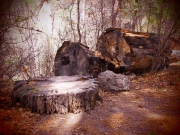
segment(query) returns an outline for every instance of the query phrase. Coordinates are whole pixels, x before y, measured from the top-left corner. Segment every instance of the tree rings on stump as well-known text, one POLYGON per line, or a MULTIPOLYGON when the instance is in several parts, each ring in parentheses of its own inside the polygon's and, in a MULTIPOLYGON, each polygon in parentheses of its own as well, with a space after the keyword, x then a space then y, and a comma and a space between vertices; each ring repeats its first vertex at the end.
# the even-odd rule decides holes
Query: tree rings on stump
POLYGON ((96 102, 96 98, 98 94, 98 87, 96 79, 93 79, 89 77, 83 77, 79 76, 75 75, 77 76, 58 76, 50 77, 47 79, 43 81, 30 81, 26 84, 14 91, 13 94, 12 98, 14 105, 18 102, 20 102, 24 107, 28 107, 33 112, 37 112, 41 114, 44 113, 50 114, 57 113, 65 114, 69 112, 76 113, 78 113, 84 111, 88 111, 94 108, 96 102))

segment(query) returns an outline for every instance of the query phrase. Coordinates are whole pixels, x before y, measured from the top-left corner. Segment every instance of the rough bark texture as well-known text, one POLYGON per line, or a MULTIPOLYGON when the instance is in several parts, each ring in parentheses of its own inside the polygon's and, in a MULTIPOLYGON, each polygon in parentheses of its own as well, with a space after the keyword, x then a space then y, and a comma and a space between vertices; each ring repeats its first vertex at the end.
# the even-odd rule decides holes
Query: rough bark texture
POLYGON ((62 46, 58 49, 55 59, 54 72, 56 76, 67 75, 69 76, 74 75, 90 75, 97 76, 93 74, 99 73, 99 71, 95 70, 95 67, 99 67, 100 70, 105 67, 104 64, 104 60, 100 58, 101 57, 95 55, 95 52, 90 51, 88 47, 84 45, 83 44, 66 41, 65 41, 62 46))
POLYGON ((151 34, 136 32, 132 32, 128 31, 118 28, 108 28, 100 37, 97 44, 97 51, 101 52, 102 57, 107 58, 109 58, 112 64, 110 70, 112 69, 115 72, 120 73, 124 72, 129 71, 137 73, 142 72, 147 72, 150 70, 153 63, 154 59, 158 59, 161 61, 163 60, 164 62, 160 68, 164 68, 169 65, 169 61, 166 53, 170 51, 167 51, 168 48, 164 50, 164 56, 160 56, 163 58, 155 58, 155 54, 158 53, 158 48, 160 44, 160 40, 159 39, 155 34, 151 34))
POLYGON ((24 107, 28 107, 33 112, 37 112, 41 114, 44 113, 51 114, 56 113, 60 113, 65 114, 69 112, 76 113, 78 113, 82 111, 88 111, 94 108, 96 102, 99 98, 98 97, 98 91, 97 82, 96 80, 89 77, 71 76, 72 77, 67 76, 63 76, 59 77, 55 76, 56 77, 51 77, 44 80, 45 81, 40 81, 36 80, 34 81, 30 81, 26 84, 25 84, 14 91, 13 94, 12 98, 14 105, 18 102, 20 102, 24 107))
POLYGON ((65 75, 92 75, 95 77, 97 77, 99 73, 108 70, 110 70, 116 73, 123 73, 128 74, 131 72, 138 74, 149 72, 153 67, 158 67, 158 70, 166 68, 169 64, 169 59, 168 57, 170 54, 169 48, 164 49, 162 55, 157 55, 160 47, 161 46, 159 38, 155 34, 151 34, 136 32, 132 32, 128 31, 118 28, 108 28, 100 37, 97 44, 95 52, 89 50, 88 47, 83 45, 83 44, 66 41, 63 44, 58 50, 55 59, 55 68, 54 72, 56 76, 65 75))

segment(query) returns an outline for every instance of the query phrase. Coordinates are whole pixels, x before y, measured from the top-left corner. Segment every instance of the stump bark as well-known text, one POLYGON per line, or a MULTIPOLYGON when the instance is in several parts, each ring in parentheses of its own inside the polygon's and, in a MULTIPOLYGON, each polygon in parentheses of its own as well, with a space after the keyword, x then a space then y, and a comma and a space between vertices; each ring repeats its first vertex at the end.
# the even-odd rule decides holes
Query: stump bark
POLYGON ((98 100, 98 89, 97 82, 96 80, 89 77, 74 76, 68 77, 70 76, 62 76, 58 77, 56 76, 54 77, 50 77, 43 81, 32 80, 15 90, 13 93, 12 99, 14 104, 18 102, 20 102, 23 107, 29 107, 32 112, 36 112, 41 114, 44 113, 50 114, 57 113, 65 114, 69 112, 76 113, 78 113, 84 111, 88 111, 94 108, 95 106, 96 100, 98 100))

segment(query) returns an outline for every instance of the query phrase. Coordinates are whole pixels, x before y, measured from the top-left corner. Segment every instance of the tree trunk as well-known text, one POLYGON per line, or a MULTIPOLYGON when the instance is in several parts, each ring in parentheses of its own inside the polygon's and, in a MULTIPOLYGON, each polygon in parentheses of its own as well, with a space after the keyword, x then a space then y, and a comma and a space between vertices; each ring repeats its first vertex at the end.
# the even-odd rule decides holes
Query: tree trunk
POLYGON ((58 50, 56 54, 54 68, 54 74, 57 76, 65 75, 69 76, 76 75, 93 75, 93 70, 95 66, 98 66, 101 70, 104 66, 104 60, 94 54, 96 53, 92 51, 90 51, 88 47, 82 44, 78 43, 71 42, 69 41, 65 41, 61 47, 58 50))
POLYGON ((78 42, 81 43, 81 37, 80 24, 80 0, 77 0, 77 14, 78 18, 77 27, 79 38, 78 42))
POLYGON ((112 0, 112 4, 111 15, 111 26, 114 27, 115 27, 115 23, 116 23, 114 10, 115 6, 115 0, 112 0))
POLYGON ((159 37, 161 36, 162 22, 163 17, 162 19, 163 13, 163 6, 161 5, 160 11, 159 15, 157 19, 158 20, 158 24, 157 27, 158 25, 157 29, 157 33, 159 37))
MULTIPOLYGON (((126 73, 126 71, 134 72, 139 74, 140 73, 149 72, 152 66, 155 59, 157 59, 157 63, 154 63, 156 67, 160 62, 160 66, 158 69, 162 69, 166 67, 169 63, 169 59, 164 55, 163 59, 164 63, 161 63, 161 57, 156 57, 156 54, 159 47, 159 38, 154 34, 150 34, 138 32, 127 31, 122 29, 116 28, 108 28, 100 37, 96 47, 97 47, 98 51, 101 52, 102 57, 112 65, 108 65, 109 70, 113 70, 114 72, 121 73, 126 73)), ((162 53, 165 54, 167 53, 167 49, 168 47, 166 46, 162 53)))
POLYGON ((119 1, 113 0, 112 2, 111 17, 112 21, 111 19, 112 23, 111 21, 112 27, 120 27, 118 26, 120 23, 119 16, 122 5, 122 0, 117 0, 119 1))
POLYGON ((73 26, 73 25, 72 12, 74 3, 72 3, 72 7, 70 9, 70 22, 71 28, 73 33, 74 41, 76 41, 76 37, 75 32, 73 26))
POLYGON ((149 31, 149 26, 150 20, 151 8, 151 4, 149 7, 148 19, 147 30, 147 34, 149 31))
POLYGON ((118 3, 117 16, 117 20, 116 27, 120 27, 121 29, 121 16, 122 4, 122 0, 119 0, 118 3))
POLYGON ((101 13, 101 33, 104 29, 104 0, 101 0, 101 9, 100 7, 101 13))
POLYGON ((82 13, 81 14, 81 18, 82 22, 81 20, 83 26, 82 29, 82 39, 81 43, 85 45, 87 45, 86 40, 86 28, 85 30, 86 26, 86 0, 82 0, 82 2, 81 6, 82 4, 81 9, 82 13))

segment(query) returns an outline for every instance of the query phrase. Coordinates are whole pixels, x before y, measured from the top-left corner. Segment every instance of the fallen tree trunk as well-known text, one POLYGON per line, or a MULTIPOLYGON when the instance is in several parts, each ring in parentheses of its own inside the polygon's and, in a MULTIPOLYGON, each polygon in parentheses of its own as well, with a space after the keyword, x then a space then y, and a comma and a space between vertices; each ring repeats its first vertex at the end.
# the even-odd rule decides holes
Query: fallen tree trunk
POLYGON ((158 37, 154 34, 127 31, 119 28, 109 28, 101 35, 96 46, 97 50, 97 51, 101 52, 102 57, 107 58, 109 58, 111 62, 112 60, 113 65, 111 65, 113 68, 114 72, 120 73, 125 72, 129 72, 140 73, 149 72, 152 66, 158 66, 158 69, 162 69, 168 66, 169 64, 168 53, 171 51, 167 51, 168 47, 164 49, 162 55, 157 58, 158 57, 155 57, 158 52, 158 49, 160 45, 160 41, 158 37), (158 61, 157 63, 153 63, 156 58, 158 61), (157 64, 161 64, 160 66, 157 64))
POLYGON ((75 75, 91 75, 95 77, 102 71, 105 71, 106 66, 106 61, 102 58, 97 55, 96 52, 90 51, 88 47, 82 44, 68 41, 65 41, 61 47, 58 50, 56 54, 54 68, 54 72, 55 76, 59 76, 66 75, 70 76, 75 75))
POLYGON ((155 34, 151 34, 136 32, 131 32, 127 31, 117 28, 109 28, 101 35, 96 46, 96 52, 90 51, 88 47, 83 45, 83 44, 66 41, 63 44, 58 50, 55 59, 54 72, 56 76, 67 75, 91 75, 97 77, 99 73, 108 70, 114 71, 116 73, 122 73, 127 74, 131 72, 139 74, 143 73, 148 72, 154 67, 158 67, 158 70, 165 68, 169 65, 169 60, 167 56, 169 55, 168 47, 164 49, 162 55, 157 55, 159 49, 161 44, 159 38, 155 34))

